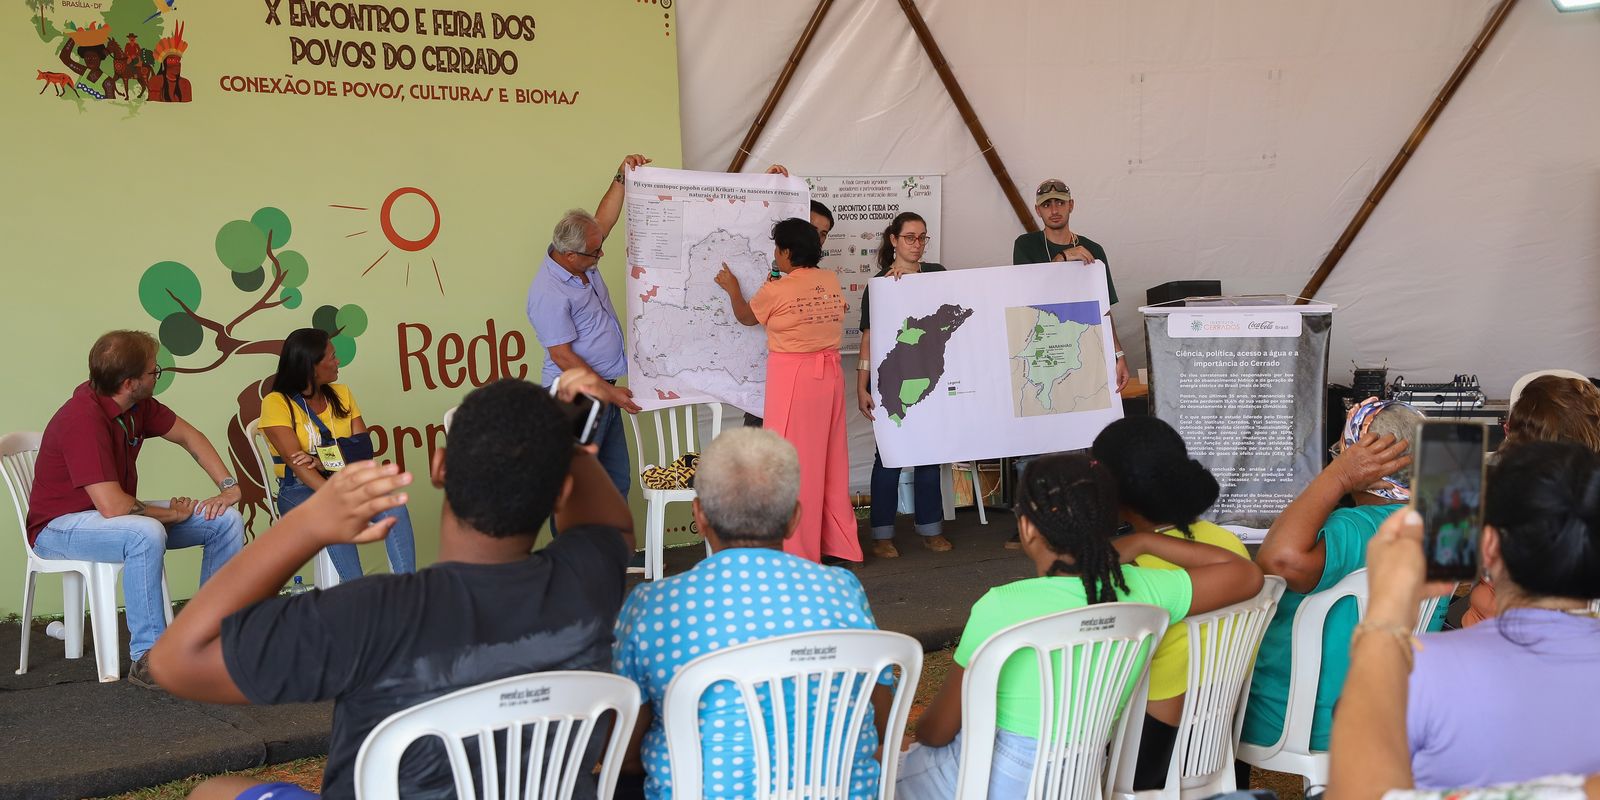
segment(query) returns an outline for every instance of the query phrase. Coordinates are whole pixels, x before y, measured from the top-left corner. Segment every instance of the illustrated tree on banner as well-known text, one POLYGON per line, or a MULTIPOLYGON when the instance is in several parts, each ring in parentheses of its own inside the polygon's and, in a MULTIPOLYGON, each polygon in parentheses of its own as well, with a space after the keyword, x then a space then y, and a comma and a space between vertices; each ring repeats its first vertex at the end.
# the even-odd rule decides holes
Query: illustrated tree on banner
MULTIPOLYGON (((284 339, 250 340, 235 333, 240 324, 257 314, 279 308, 295 310, 303 303, 302 286, 310 275, 309 261, 298 251, 280 249, 288 243, 293 229, 286 213, 274 207, 260 208, 249 220, 238 219, 225 223, 216 234, 215 251, 220 265, 228 271, 234 289, 252 299, 247 307, 227 321, 202 311, 203 283, 190 267, 175 261, 161 261, 147 268, 139 279, 138 296, 143 309, 159 322, 157 362, 164 370, 154 389, 157 395, 170 388, 178 376, 211 372, 238 355, 279 356, 284 339), (180 366, 178 358, 196 357, 180 366)), ((228 422, 228 439, 234 474, 238 475, 247 522, 252 527, 258 513, 270 515, 266 476, 261 474, 244 429, 260 415, 262 400, 271 391, 276 362, 263 362, 268 374, 244 386, 237 397, 238 411, 228 422)), ((347 366, 356 358, 356 338, 367 330, 367 313, 357 304, 323 305, 313 311, 311 325, 329 333, 340 365, 347 366)), ((294 327, 287 321, 277 327, 283 331, 294 327)))

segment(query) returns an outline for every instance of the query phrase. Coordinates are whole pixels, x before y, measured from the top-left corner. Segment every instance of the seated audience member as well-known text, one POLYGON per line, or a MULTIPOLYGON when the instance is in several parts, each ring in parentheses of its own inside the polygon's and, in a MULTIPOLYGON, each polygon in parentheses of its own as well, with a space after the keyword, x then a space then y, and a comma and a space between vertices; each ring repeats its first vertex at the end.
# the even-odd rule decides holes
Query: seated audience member
MULTIPOLYGON (((1555 605, 1577 608, 1573 598, 1538 609, 1538 618, 1507 624, 1514 616, 1537 607, 1508 608, 1506 616, 1473 630, 1426 635, 1419 644, 1411 635, 1422 598, 1448 587, 1425 587, 1422 520, 1417 513, 1402 510, 1386 520, 1369 545, 1369 603, 1352 641, 1349 677, 1334 721, 1329 800, 1579 800, 1586 797, 1600 800, 1600 773, 1590 731, 1597 709, 1592 688, 1600 626, 1594 619, 1566 616, 1555 605), (1416 751, 1419 737, 1447 737, 1463 750, 1427 753, 1416 751), (1464 768, 1439 775, 1440 755, 1464 768), (1571 698, 1588 698, 1588 702, 1569 706, 1571 698), (1544 724, 1551 711, 1556 724, 1544 724)), ((1595 548, 1597 459, 1573 446, 1533 445, 1545 454, 1517 454, 1508 472, 1496 469, 1498 486, 1489 488, 1496 513, 1513 521, 1485 536, 1480 546, 1486 567, 1521 575, 1530 568, 1542 580, 1581 581, 1590 592, 1600 580, 1600 557, 1595 548), (1562 551, 1586 537, 1580 564, 1556 567, 1528 562, 1529 557, 1551 555, 1550 546, 1562 551), (1555 502, 1534 511, 1540 500, 1555 502), (1578 468, 1562 476, 1560 468, 1578 468)))
MULTIPOLYGON (((410 483, 410 475, 369 460, 349 465, 248 547, 189 603, 151 655, 152 673, 174 695, 205 702, 266 704, 335 701, 323 790, 327 798, 352 798, 356 754, 372 728, 392 714, 452 691, 536 670, 605 669, 610 649, 610 629, 625 594, 625 566, 633 551, 630 512, 590 448, 576 448, 568 412, 538 385, 506 378, 469 393, 455 413, 447 448, 438 449, 429 463, 432 483, 444 490, 438 563, 412 574, 380 575, 296 596, 275 596, 291 575, 327 545, 376 542, 395 522, 381 513, 406 503, 406 495, 389 493, 410 483), (561 533, 544 549, 532 552, 539 530, 554 509, 561 533)), ((442 746, 434 742, 414 746, 402 769, 403 796, 450 796, 454 785, 442 746)), ((312 795, 286 783, 263 786, 241 776, 225 776, 200 785, 192 797, 291 800, 312 795)), ((582 391, 609 399, 609 385, 587 370, 568 370, 561 384, 565 396, 582 391)))
MULTIPOLYGON (((339 441, 355 437, 367 440, 365 456, 371 455, 368 425, 348 386, 336 382, 340 365, 328 332, 315 328, 302 328, 291 333, 284 341, 271 393, 263 399, 259 426, 268 440, 280 482, 277 503, 281 515, 301 504, 356 452, 344 453, 339 441)), ((405 505, 383 513, 397 518, 384 540, 392 572, 405 573, 416 571, 413 527, 405 505)), ((355 580, 363 575, 357 548, 350 544, 330 545, 328 552, 341 581, 355 580)))
MULTIPOLYGON (((645 773, 644 795, 652 800, 672 798, 672 782, 662 715, 667 688, 679 669, 697 657, 748 642, 803 632, 876 628, 863 588, 849 570, 824 566, 782 550, 784 539, 794 533, 799 517, 800 466, 795 448, 775 431, 744 427, 725 432, 707 447, 697 467, 694 518, 714 552, 689 571, 634 588, 616 623, 613 671, 638 683, 644 703, 624 771, 645 773)), ((707 797, 753 797, 757 794, 746 712, 735 687, 719 683, 702 696, 701 729, 707 730, 703 760, 707 797)), ((859 800, 878 797, 879 763, 874 756, 885 720, 892 694, 879 685, 855 755, 848 797, 859 800)))
MULTIPOLYGON (((1094 440, 1092 455, 1116 478, 1119 519, 1137 533, 1165 534, 1219 547, 1248 560, 1250 555, 1237 535, 1217 525, 1197 518, 1216 502, 1221 488, 1213 475, 1197 461, 1190 459, 1181 436, 1167 423, 1153 416, 1134 416, 1111 423, 1094 440)), ((1151 665, 1147 713, 1133 789, 1137 790, 1163 788, 1187 689, 1189 646, 1187 627, 1175 623, 1162 638, 1151 665)), ((1177 570, 1179 566, 1148 554, 1135 559, 1135 566, 1177 570)))
POLYGON ((1424 789, 1518 781, 1556 772, 1600 772, 1600 747, 1594 734, 1600 712, 1600 624, 1588 603, 1600 595, 1600 455, 1578 444, 1533 442, 1507 448, 1491 472, 1486 492, 1485 525, 1479 545, 1482 569, 1496 585, 1496 616, 1472 629, 1425 636, 1412 673, 1407 727, 1416 783, 1424 789))
MULTIPOLYGON (((1174 624, 1191 613, 1211 611, 1254 596, 1264 583, 1260 570, 1248 560, 1223 549, 1157 533, 1143 532, 1114 538, 1119 518, 1115 479, 1109 469, 1077 454, 1039 456, 1026 467, 1017 502, 1022 550, 1036 565, 1038 576, 991 589, 974 606, 941 689, 918 722, 918 743, 906 751, 895 794, 904 800, 953 797, 959 768, 962 709, 962 676, 979 646, 995 633, 1022 622, 1099 603, 1120 602, 1150 603, 1166 610, 1174 624), (1147 569, 1128 563, 1147 554, 1177 565, 1180 569, 1147 569)), ((991 799, 1025 796, 1037 746, 1041 709, 1036 654, 1025 651, 1014 654, 1003 667, 999 682, 993 766, 988 789, 991 799)), ((991 732, 974 731, 986 745, 991 732)))
POLYGON ((203 548, 200 581, 203 586, 244 546, 244 523, 236 508, 242 493, 217 452, 205 436, 153 396, 163 370, 156 362, 158 346, 154 337, 142 331, 120 330, 103 334, 93 345, 88 358, 89 378, 54 415, 44 430, 29 498, 26 533, 36 554, 43 559, 74 559, 123 563, 123 585, 129 631, 130 682, 156 689, 148 674, 147 653, 167 627, 163 585, 165 551, 199 545, 203 548), (136 463, 145 441, 151 437, 163 438, 184 448, 218 488, 218 494, 200 501, 185 497, 146 501, 138 499, 139 475, 136 463))
MULTIPOLYGON (((1366 545, 1385 518, 1410 500, 1410 450, 1422 416, 1407 404, 1371 399, 1351 409, 1342 435, 1339 455, 1279 514, 1256 557, 1266 574, 1282 576, 1288 584, 1258 652, 1242 734, 1243 741, 1269 747, 1281 737, 1287 705, 1292 659, 1293 623, 1296 611, 1307 596, 1330 588, 1348 575, 1366 566, 1366 545), (1353 505, 1338 507, 1347 496, 1353 505)), ((1327 750, 1333 712, 1348 665, 1348 644, 1359 613, 1353 600, 1348 597, 1333 606, 1325 622, 1321 663, 1309 748, 1320 751, 1327 750)), ((1441 624, 1445 608, 1442 602, 1433 628, 1441 624)))
MULTIPOLYGON (((1505 426, 1506 436, 1501 451, 1525 442, 1542 441, 1571 442, 1600 453, 1600 391, 1591 382, 1575 373, 1562 370, 1546 374, 1536 373, 1517 382, 1505 426)), ((1468 609, 1462 617, 1463 627, 1470 627, 1495 614, 1495 590, 1491 578, 1485 576, 1471 592, 1468 609)))

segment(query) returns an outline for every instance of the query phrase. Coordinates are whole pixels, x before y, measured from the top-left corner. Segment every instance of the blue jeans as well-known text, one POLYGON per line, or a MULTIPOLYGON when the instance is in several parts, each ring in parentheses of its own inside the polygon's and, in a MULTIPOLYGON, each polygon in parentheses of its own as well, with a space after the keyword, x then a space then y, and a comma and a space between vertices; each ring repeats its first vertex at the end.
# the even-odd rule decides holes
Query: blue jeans
MULTIPOLYGON (((204 583, 244 546, 244 522, 237 510, 231 507, 211 521, 198 513, 181 522, 166 525, 148 517, 128 515, 106 518, 93 509, 55 517, 39 534, 33 548, 41 558, 123 563, 123 586, 129 635, 129 656, 136 661, 150 649, 166 627, 162 582, 164 573, 164 557, 167 550, 198 546, 203 548, 200 584, 204 583)), ((152 501, 146 505, 166 507, 168 501, 152 501)))
MULTIPOLYGON (((877 540, 893 539, 901 469, 883 467, 880 454, 875 453, 871 477, 871 498, 870 521, 873 538, 877 540)), ((916 531, 919 535, 931 537, 942 533, 943 510, 941 487, 941 467, 937 465, 915 466, 913 482, 916 531)))
MULTIPOLYGON (((896 781, 894 796, 900 800, 948 800, 955 797, 960 765, 962 733, 958 734, 948 745, 935 747, 915 744, 903 754, 896 781)), ((987 796, 992 800, 1023 797, 1027 794, 1037 747, 1037 739, 997 728, 987 796)))
POLYGON ((609 406, 598 426, 599 430, 597 440, 599 451, 596 457, 624 499, 629 496, 629 489, 635 478, 631 465, 631 459, 622 421, 622 411, 614 406, 609 406))
MULTIPOLYGON (((373 521, 393 517, 397 520, 385 538, 385 544, 392 572, 398 574, 415 572, 415 557, 414 534, 407 508, 403 505, 378 514, 373 521)), ((362 577, 363 573, 356 544, 339 544, 326 547, 341 583, 362 577)), ((277 503, 280 515, 285 514, 311 497, 314 491, 291 474, 287 474, 280 482, 277 503)))

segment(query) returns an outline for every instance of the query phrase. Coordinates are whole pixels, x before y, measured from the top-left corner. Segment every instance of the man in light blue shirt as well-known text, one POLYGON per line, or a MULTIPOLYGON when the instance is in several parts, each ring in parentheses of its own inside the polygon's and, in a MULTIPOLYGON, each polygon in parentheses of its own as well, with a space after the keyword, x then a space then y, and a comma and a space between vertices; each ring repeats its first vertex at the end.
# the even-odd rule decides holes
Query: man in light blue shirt
MULTIPOLYGON (((530 287, 527 299, 527 315, 546 354, 541 377, 546 386, 566 369, 587 368, 613 383, 627 374, 623 330, 598 267, 605 240, 620 217, 624 200, 623 172, 651 162, 645 156, 633 154, 624 158, 593 216, 580 209, 569 210, 556 225, 545 258, 530 287)), ((607 410, 597 433, 598 458, 617 489, 626 497, 634 477, 618 407, 607 410)), ((621 409, 635 414, 640 408, 629 400, 621 409)))
MULTIPOLYGON (((613 671, 639 685, 644 703, 636 729, 646 732, 624 763, 642 763, 645 771, 644 794, 650 800, 670 800, 673 793, 662 713, 667 688, 679 670, 697 657, 739 644, 792 634, 844 629, 877 629, 862 586, 849 570, 821 565, 782 551, 782 541, 793 532, 798 512, 799 462, 794 446, 773 431, 745 426, 725 432, 707 447, 697 467, 694 518, 715 552, 687 572, 637 586, 629 596, 616 623, 613 671)), ((707 798, 747 798, 759 795, 747 716, 738 692, 729 682, 712 686, 701 698, 705 792, 707 798)), ((873 714, 867 716, 853 759, 849 799, 876 799, 880 766, 874 755, 881 734, 876 720, 886 720, 893 695, 887 670, 872 694, 873 714)), ((892 746, 883 757, 896 757, 892 746)))

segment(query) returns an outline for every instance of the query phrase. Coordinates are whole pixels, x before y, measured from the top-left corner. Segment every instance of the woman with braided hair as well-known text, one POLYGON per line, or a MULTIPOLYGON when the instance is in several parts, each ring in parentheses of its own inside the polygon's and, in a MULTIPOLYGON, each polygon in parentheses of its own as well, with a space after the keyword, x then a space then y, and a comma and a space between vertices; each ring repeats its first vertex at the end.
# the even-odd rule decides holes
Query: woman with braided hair
MULTIPOLYGON (((1190 458, 1183 439, 1172 426, 1155 416, 1134 416, 1112 422, 1095 439, 1091 453, 1116 479, 1119 501, 1119 518, 1134 531, 1179 537, 1224 549, 1246 560, 1249 554, 1239 537, 1214 523, 1198 520, 1216 501, 1221 491, 1217 480, 1202 464, 1190 458)), ((1134 790, 1163 789, 1187 688, 1189 649, 1188 628, 1176 625, 1166 630, 1151 664, 1147 711, 1133 786, 1134 790)), ((1135 559, 1136 566, 1163 569, 1180 569, 1176 565, 1149 554, 1135 559)))
MULTIPOLYGON (((1119 512, 1115 477, 1106 466, 1079 454, 1058 454, 1036 458, 1024 471, 1017 502, 1020 547, 1036 567, 1037 576, 990 589, 974 606, 942 688, 918 722, 918 741, 905 754, 895 793, 904 800, 953 797, 959 770, 962 678, 973 654, 986 639, 1012 625, 1095 604, 1111 602, 1149 603, 1165 609, 1174 623, 1193 613, 1204 613, 1253 597, 1262 587, 1263 575, 1252 562, 1224 549, 1147 531, 1116 537, 1119 512), (1130 563, 1146 554, 1162 558, 1180 569, 1150 569, 1130 563)), ((997 722, 989 794, 993 799, 1025 796, 1037 746, 1041 709, 1038 668, 1033 653, 1017 653, 1002 667, 996 704, 997 722)), ((975 731, 986 742, 991 732, 975 731)))

